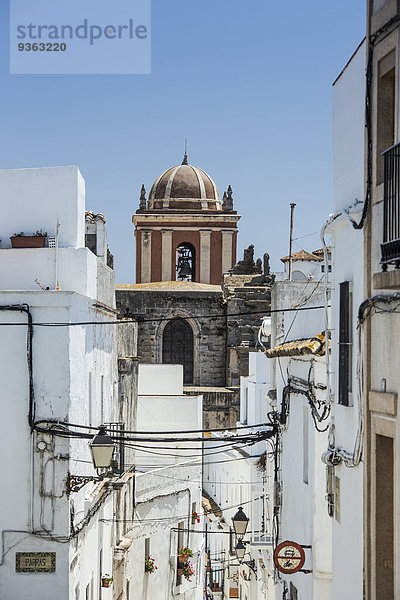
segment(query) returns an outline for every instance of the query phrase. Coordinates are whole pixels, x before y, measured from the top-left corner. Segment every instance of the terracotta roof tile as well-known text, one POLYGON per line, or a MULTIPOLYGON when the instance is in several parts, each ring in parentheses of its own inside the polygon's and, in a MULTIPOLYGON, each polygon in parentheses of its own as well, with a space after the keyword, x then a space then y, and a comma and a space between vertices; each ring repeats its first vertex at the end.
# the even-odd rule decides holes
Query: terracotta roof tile
MULTIPOLYGON (((295 261, 310 261, 321 262, 323 259, 316 255, 316 254, 308 252, 304 250, 299 251, 292 254, 292 260, 295 261)), ((281 258, 282 263, 283 262, 287 262, 290 258, 291 257, 288 256, 281 258)))

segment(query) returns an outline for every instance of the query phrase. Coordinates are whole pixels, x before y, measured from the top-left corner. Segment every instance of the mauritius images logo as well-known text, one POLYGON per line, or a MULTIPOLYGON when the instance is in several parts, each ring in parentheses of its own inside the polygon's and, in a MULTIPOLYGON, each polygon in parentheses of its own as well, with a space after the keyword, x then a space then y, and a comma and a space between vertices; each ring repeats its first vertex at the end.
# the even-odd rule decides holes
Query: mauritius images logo
POLYGON ((10 73, 26 74, 150 74, 151 48, 151 11, 150 0, 82 0, 37 0, 33 3, 29 0, 11 0, 10 23, 10 73))

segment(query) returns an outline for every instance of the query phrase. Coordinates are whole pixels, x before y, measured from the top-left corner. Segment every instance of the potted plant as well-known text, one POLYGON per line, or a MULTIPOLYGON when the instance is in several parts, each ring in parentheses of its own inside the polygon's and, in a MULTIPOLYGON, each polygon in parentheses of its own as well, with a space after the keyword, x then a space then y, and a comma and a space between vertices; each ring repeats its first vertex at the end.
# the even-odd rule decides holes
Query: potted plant
POLYGON ((150 555, 145 557, 145 572, 150 573, 154 573, 158 568, 155 564, 155 559, 153 558, 150 555))
POLYGON ((191 579, 190 579, 195 573, 193 566, 188 560, 184 565, 182 569, 182 573, 185 578, 189 581, 191 581, 191 579))
POLYGON ((41 229, 40 231, 36 231, 36 233, 32 235, 25 235, 24 232, 17 233, 10 237, 11 243, 13 248, 37 248, 44 247, 46 236, 47 238, 47 232, 43 233, 41 229))
POLYGON ((105 588, 109 588, 111 585, 113 581, 113 577, 112 577, 108 574, 106 574, 102 576, 101 581, 101 586, 105 588))
POLYGON ((186 563, 189 558, 193 556, 193 553, 189 547, 178 548, 178 561, 181 563, 186 563))
POLYGON ((200 518, 199 514, 195 511, 193 511, 192 514, 192 524, 199 523, 200 523, 200 518))

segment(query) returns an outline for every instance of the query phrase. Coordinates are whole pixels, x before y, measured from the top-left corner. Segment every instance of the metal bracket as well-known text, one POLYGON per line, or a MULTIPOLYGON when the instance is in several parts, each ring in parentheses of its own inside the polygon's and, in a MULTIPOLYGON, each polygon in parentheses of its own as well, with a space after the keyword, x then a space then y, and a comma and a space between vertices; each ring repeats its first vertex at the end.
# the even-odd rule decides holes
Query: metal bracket
POLYGON ((88 483, 92 481, 100 481, 102 478, 95 476, 85 476, 75 475, 68 473, 66 484, 67 495, 69 495, 73 492, 77 492, 88 483))

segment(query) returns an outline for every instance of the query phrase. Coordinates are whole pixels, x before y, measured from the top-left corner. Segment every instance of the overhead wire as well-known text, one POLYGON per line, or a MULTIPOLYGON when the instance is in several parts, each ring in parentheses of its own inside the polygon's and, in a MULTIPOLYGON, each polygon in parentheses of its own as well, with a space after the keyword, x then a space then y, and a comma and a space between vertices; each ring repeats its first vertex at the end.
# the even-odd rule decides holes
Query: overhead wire
MULTIPOLYGON (((139 315, 135 318, 124 318, 122 315, 120 319, 111 321, 88 321, 66 322, 33 322, 31 326, 40 327, 66 327, 92 325, 124 325, 134 323, 159 322, 172 321, 177 317, 161 317, 143 318, 139 315)), ((297 309, 289 308, 281 308, 279 309, 274 309, 255 311, 247 311, 230 313, 218 314, 213 313, 198 315, 194 314, 189 316, 181 316, 180 318, 184 320, 191 319, 204 319, 233 317, 262 314, 276 312, 289 312, 297 309)), ((26 323, 18 322, 0 322, 0 326, 26 326, 26 323)), ((310 310, 323 309, 325 306, 315 306, 311 307, 304 307, 298 310, 310 310)))
MULTIPOLYGON (((145 522, 159 522, 182 519, 187 519, 189 515, 185 514, 186 515, 173 515, 169 517, 150 518, 136 519, 128 519, 104 518, 98 519, 103 522, 124 523, 129 523, 136 522, 139 524, 145 522)), ((222 508, 219 508, 222 512, 230 510, 241 507, 263 498, 262 496, 258 496, 250 500, 241 502, 241 503, 222 508)), ((210 514, 214 514, 211 511, 200 513, 200 516, 206 516, 210 514)))

